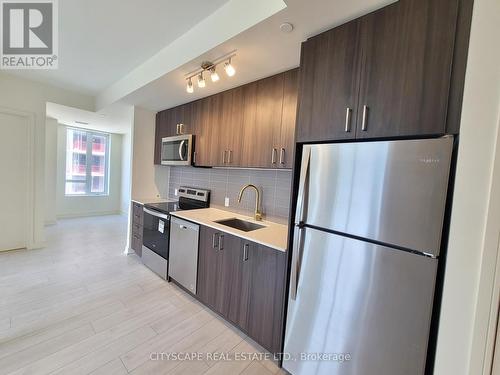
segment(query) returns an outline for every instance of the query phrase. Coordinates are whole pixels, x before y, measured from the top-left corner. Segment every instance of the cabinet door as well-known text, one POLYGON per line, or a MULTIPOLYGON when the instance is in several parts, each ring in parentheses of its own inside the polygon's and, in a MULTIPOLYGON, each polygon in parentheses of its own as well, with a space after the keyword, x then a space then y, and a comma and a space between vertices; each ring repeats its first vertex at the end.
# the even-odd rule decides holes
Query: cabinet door
POLYGON ((281 122, 283 99, 283 74, 272 76, 248 85, 249 87, 245 91, 245 98, 243 138, 243 162, 246 167, 259 167, 268 168, 276 166, 278 157, 278 150, 275 150, 273 157, 274 138, 275 128, 281 129, 281 122))
POLYGON ((220 94, 221 98, 220 124, 219 133, 219 151, 226 153, 223 159, 223 166, 239 166, 241 162, 241 157, 242 153, 241 146, 243 142, 241 134, 243 123, 243 87, 239 87, 234 89, 225 91, 220 94))
POLYGON ((277 134, 274 135, 275 145, 278 150, 278 162, 277 166, 280 168, 293 168, 295 145, 295 129, 297 110, 298 82, 298 68, 284 73, 283 108, 282 113, 281 128, 275 128, 277 134))
POLYGON ((238 237, 221 232, 220 239, 220 250, 219 254, 220 258, 219 263, 220 267, 217 277, 216 310, 227 319, 238 325, 243 329, 246 322, 246 308, 242 312, 240 306, 243 290, 248 290, 248 280, 246 277, 248 274, 243 267, 243 255, 242 240, 238 237))
POLYGON ((443 0, 407 0, 397 2, 378 11, 361 18, 361 30, 363 61, 357 131, 357 138, 443 134, 445 128, 457 13, 457 1, 443 0))
POLYGON ((286 253, 257 244, 252 244, 249 251, 250 273, 251 277, 250 284, 250 291, 248 315, 248 335, 272 353, 276 353, 280 351, 281 347, 283 328, 284 301, 286 262, 287 260, 286 253))
POLYGON ((193 123, 196 123, 195 153, 195 166, 216 166, 222 164, 222 154, 219 150, 220 117, 221 101, 221 95, 214 95, 197 101, 193 109, 193 123))
POLYGON ((202 302, 215 309, 216 302, 217 284, 217 277, 219 270, 219 257, 217 245, 219 232, 209 227, 201 226, 200 228, 199 243, 198 265, 197 288, 197 296, 202 302))
POLYGON ((299 107, 297 119, 297 142, 307 142, 355 138, 355 121, 357 113, 360 69, 359 43, 359 20, 354 20, 308 40, 302 44, 299 92, 299 107))

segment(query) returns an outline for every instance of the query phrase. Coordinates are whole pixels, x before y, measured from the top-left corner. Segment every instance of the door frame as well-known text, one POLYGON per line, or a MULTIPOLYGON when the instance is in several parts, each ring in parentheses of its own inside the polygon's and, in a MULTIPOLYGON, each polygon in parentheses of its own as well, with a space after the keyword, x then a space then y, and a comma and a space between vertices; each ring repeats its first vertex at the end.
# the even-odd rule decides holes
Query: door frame
POLYGON ((31 249, 37 247, 35 239, 35 183, 34 185, 35 176, 35 114, 31 112, 0 106, 0 113, 23 118, 27 124, 27 141, 28 149, 26 150, 28 166, 25 172, 26 174, 27 187, 26 196, 26 213, 25 211, 26 218, 25 245, 27 249, 31 249))

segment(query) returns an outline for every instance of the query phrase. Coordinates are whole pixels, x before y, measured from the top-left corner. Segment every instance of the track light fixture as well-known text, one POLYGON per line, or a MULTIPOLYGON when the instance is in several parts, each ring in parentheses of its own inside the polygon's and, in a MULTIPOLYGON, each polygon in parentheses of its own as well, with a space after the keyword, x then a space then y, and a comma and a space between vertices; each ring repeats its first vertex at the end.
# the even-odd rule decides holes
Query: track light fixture
POLYGON ((229 53, 211 62, 206 61, 202 63, 200 68, 187 74, 186 77, 186 90, 189 94, 194 92, 194 87, 192 79, 196 77, 198 86, 200 88, 206 87, 206 82, 204 76, 204 72, 210 73, 210 77, 212 82, 216 82, 220 80, 220 76, 217 72, 217 65, 224 63, 224 69, 228 77, 234 76, 236 71, 232 64, 231 60, 236 54, 236 50, 229 53))

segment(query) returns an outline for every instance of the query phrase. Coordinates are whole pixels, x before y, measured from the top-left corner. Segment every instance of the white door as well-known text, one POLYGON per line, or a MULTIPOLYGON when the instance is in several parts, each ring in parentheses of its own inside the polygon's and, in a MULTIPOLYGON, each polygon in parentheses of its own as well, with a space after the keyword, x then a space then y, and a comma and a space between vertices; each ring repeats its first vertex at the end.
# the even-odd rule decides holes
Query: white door
POLYGON ((0 232, 0 251, 27 247, 26 246, 27 202, 27 195, 28 183, 27 179, 28 157, 27 146, 28 148, 28 123, 25 117, 0 112, 0 232))

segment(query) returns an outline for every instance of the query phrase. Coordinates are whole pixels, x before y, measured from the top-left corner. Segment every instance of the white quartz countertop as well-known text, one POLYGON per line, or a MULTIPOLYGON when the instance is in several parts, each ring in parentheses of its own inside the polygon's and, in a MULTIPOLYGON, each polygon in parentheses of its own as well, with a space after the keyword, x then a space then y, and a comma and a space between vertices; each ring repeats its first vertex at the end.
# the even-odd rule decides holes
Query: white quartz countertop
POLYGON ((285 252, 287 247, 288 226, 268 221, 255 221, 253 218, 228 211, 212 208, 200 209, 172 212, 171 215, 202 225, 207 226, 238 237, 281 251, 285 252), (253 231, 247 232, 217 223, 216 221, 232 218, 236 218, 248 221, 265 226, 265 228, 261 228, 253 231))
POLYGON ((159 203, 172 202, 176 202, 176 200, 172 199, 165 198, 151 197, 140 197, 136 198, 132 198, 131 200, 134 202, 144 205, 144 204, 153 203, 159 203))

